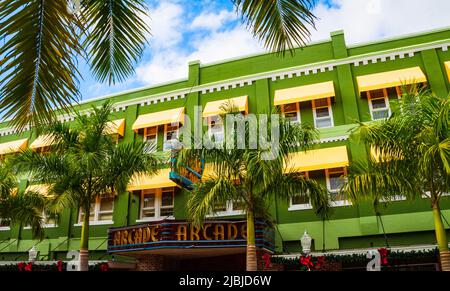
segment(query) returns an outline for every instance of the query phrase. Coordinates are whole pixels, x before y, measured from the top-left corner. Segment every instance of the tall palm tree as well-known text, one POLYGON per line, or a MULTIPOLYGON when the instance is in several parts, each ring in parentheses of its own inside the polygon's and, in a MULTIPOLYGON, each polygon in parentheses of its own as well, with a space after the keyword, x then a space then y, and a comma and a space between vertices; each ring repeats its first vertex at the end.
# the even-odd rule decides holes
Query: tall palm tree
POLYGON ((0 161, 0 220, 7 221, 12 225, 17 224, 27 225, 31 226, 34 237, 42 237, 43 231, 43 219, 42 215, 47 201, 41 194, 33 191, 18 191, 19 187, 18 179, 8 164, 2 163, 0 161))
MULTIPOLYGON (((272 159, 268 159, 265 155, 275 148, 264 149, 260 146, 257 150, 250 147, 244 149, 209 149, 209 145, 201 149, 185 149, 178 152, 179 165, 190 165, 202 159, 206 161, 209 174, 205 174, 202 180, 194 185, 194 189, 191 193, 187 204, 189 220, 195 225, 200 225, 208 215, 216 213, 216 206, 224 205, 231 200, 242 204, 246 215, 247 225, 247 271, 257 271, 257 259, 255 233, 255 219, 267 219, 267 210, 273 199, 283 199, 287 201, 294 197, 301 197, 309 199, 317 214, 326 219, 330 206, 329 193, 325 187, 292 170, 289 165, 290 153, 303 151, 311 148, 317 142, 317 133, 312 127, 305 125, 295 125, 281 120, 279 126, 279 140, 278 153, 274 155, 272 159)), ((249 142, 251 128, 247 122, 244 133, 232 130, 227 133, 227 140, 236 140, 243 135, 249 142)), ((274 123, 270 120, 268 128, 274 123)), ((269 139, 273 135, 269 133, 269 139)), ((225 148, 225 140, 223 146, 225 148)))
POLYGON ((91 206, 98 198, 104 195, 117 195, 125 192, 130 181, 134 175, 143 174, 154 174, 161 159, 155 154, 145 154, 146 149, 144 144, 135 142, 116 144, 111 136, 105 135, 110 117, 112 106, 108 103, 99 108, 92 107, 92 114, 88 116, 78 114, 75 125, 71 126, 60 123, 51 124, 41 132, 51 135, 55 144, 50 153, 44 155, 28 150, 19 155, 14 161, 17 168, 28 173, 32 182, 49 186, 49 192, 53 197, 51 207, 52 212, 58 213, 65 209, 73 208, 78 209, 83 213, 80 248, 80 268, 83 272, 88 270, 89 229, 91 206))
POLYGON ((433 212, 436 238, 441 255, 442 268, 450 272, 450 256, 447 239, 440 206, 440 201, 443 195, 450 192, 450 99, 437 97, 425 90, 404 90, 398 110, 387 120, 369 124, 361 124, 352 134, 353 139, 366 145, 373 153, 368 163, 358 162, 350 170, 348 180, 343 189, 355 201, 367 199, 374 201, 391 200, 401 195, 410 200, 422 199, 426 196, 430 201, 433 212))
MULTIPOLYGON (((34 125, 51 121, 55 114, 52 110, 58 107, 66 110, 70 108, 70 103, 79 100, 78 80, 81 77, 76 67, 80 57, 88 60, 94 77, 99 81, 113 83, 123 81, 134 73, 134 66, 142 56, 150 29, 146 21, 148 10, 146 0, 0 0, 0 40, 5 41, 0 47, 0 111, 6 118, 13 117, 12 124, 19 129, 23 129, 30 123, 34 125), (71 5, 78 9, 70 9, 71 5)), ((315 4, 315 0, 232 0, 238 13, 254 35, 264 43, 266 47, 273 51, 282 52, 293 49, 296 45, 304 45, 310 36, 308 26, 314 27, 314 17, 311 11, 315 4)))

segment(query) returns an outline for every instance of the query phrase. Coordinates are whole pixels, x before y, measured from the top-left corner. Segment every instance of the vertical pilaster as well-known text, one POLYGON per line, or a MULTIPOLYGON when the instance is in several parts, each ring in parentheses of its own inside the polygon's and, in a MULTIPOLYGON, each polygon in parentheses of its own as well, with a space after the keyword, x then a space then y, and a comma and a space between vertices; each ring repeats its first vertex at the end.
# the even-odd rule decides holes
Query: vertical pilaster
MULTIPOLYGON (((360 120, 357 102, 358 95, 354 84, 354 80, 350 64, 337 66, 338 85, 342 98, 343 107, 344 115, 344 120, 346 124, 350 124, 360 120)), ((348 53, 345 40, 344 31, 339 31, 331 33, 333 51, 335 59, 342 59, 348 57, 348 53)))
POLYGON ((439 58, 435 49, 429 49, 431 50, 422 51, 421 54, 427 75, 428 81, 432 90, 435 95, 442 97, 447 97, 448 93, 446 83, 445 76, 442 70, 442 65, 440 62, 439 58))

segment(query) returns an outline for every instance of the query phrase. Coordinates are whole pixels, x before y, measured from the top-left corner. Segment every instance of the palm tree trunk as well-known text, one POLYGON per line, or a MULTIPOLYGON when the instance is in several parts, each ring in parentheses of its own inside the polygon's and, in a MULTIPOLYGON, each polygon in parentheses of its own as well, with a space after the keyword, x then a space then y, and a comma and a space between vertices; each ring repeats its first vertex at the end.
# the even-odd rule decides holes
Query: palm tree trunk
POLYGON ((433 206, 433 212, 435 228, 436 237, 440 253, 440 257, 442 269, 442 271, 450 271, 450 255, 447 238, 445 228, 442 219, 440 208, 437 201, 433 206))
POLYGON ((256 247, 255 230, 254 211, 252 207, 249 207, 248 211, 247 212, 247 244, 246 257, 247 255, 246 263, 246 267, 247 271, 252 272, 257 271, 257 254, 256 247))
POLYGON ((89 211, 84 211, 84 215, 82 229, 80 247, 80 271, 87 272, 89 269, 89 223, 90 211, 88 210, 89 211))

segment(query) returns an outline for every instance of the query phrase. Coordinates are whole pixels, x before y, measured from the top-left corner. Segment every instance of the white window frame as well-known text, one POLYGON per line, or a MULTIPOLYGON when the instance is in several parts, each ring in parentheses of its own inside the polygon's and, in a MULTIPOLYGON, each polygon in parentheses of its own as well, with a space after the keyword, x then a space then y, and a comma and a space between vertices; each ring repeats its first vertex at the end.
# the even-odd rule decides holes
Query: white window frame
MULTIPOLYGON (((313 209, 311 202, 310 203, 302 204, 293 204, 293 198, 290 198, 290 205, 288 209, 288 211, 296 211, 309 210, 313 209)), ((306 172, 305 174, 305 178, 309 179, 309 172, 306 172)))
POLYGON ((170 149, 167 144, 168 140, 167 139, 168 128, 169 126, 173 127, 177 126, 179 128, 175 131, 176 133, 176 138, 179 138, 180 124, 173 123, 175 124, 165 124, 164 127, 164 136, 163 151, 169 151, 170 149))
POLYGON ((144 129, 144 133, 143 138, 144 143, 147 143, 151 134, 148 132, 153 129, 156 131, 155 136, 155 148, 153 152, 149 152, 149 153, 153 153, 157 151, 158 143, 158 127, 157 126, 153 127, 149 127, 144 129))
MULTIPOLYGON (((0 226, 0 231, 9 231, 11 228, 11 226, 0 226)), ((2 220, 1 218, 0 221, 2 220)))
MULTIPOLYGON (((212 131, 212 119, 215 118, 222 118, 219 116, 210 116, 212 117, 207 117, 208 130, 208 134, 211 139, 212 139, 213 134, 212 131)), ((224 142, 225 140, 225 125, 223 119, 221 124, 222 128, 221 132, 223 140, 221 141, 215 141, 220 144, 224 142)))
MULTIPOLYGON (((110 220, 100 221, 99 218, 101 214, 114 214, 115 198, 113 201, 113 205, 112 210, 104 211, 100 211, 101 205, 101 197, 97 197, 95 203, 93 211, 94 216, 93 220, 88 223, 91 225, 110 225, 114 224, 114 220, 110 220)), ((78 224, 75 225, 78 226, 82 226, 83 220, 82 222, 82 217, 83 213, 81 209, 79 210, 78 219, 78 224)))
POLYGON ((234 204, 232 200, 229 201, 227 201, 226 206, 226 211, 222 211, 207 215, 208 218, 221 217, 237 216, 244 215, 246 211, 242 210, 236 210, 232 209, 234 208, 233 204, 234 204))
MULTIPOLYGON (((53 228, 57 228, 60 226, 56 223, 58 222, 55 220, 55 224, 50 224, 46 223, 44 224, 43 228, 48 229, 53 228)), ((45 223, 46 221, 48 218, 46 214, 45 209, 42 213, 42 216, 45 223)), ((24 229, 27 230, 31 229, 31 226, 25 226, 24 229)))
MULTIPOLYGON (((333 194, 337 193, 339 192, 334 189, 331 189, 331 180, 330 178, 331 170, 335 170, 333 169, 326 169, 325 172, 327 187, 328 191, 333 194)), ((347 200, 343 200, 339 201, 334 201, 330 204, 332 204, 332 207, 339 207, 352 206, 352 205, 351 201, 347 200)), ((347 175, 347 168, 342 168, 343 172, 343 176, 346 177, 347 175)))
MULTIPOLYGON (((372 98, 371 93, 371 91, 367 91, 367 96, 369 104, 369 108, 371 116, 372 121, 375 121, 384 120, 388 118, 392 115, 392 112, 390 104, 389 96, 387 90, 387 88, 384 88, 379 90, 383 90, 384 96, 383 98, 372 98), (373 109, 373 105, 372 100, 378 100, 380 99, 384 99, 386 104, 386 108, 380 109, 373 109), (384 110, 388 110, 388 116, 385 118, 379 119, 375 119, 374 117, 374 113, 377 112, 386 111, 384 110)), ((398 91, 397 89, 397 93, 398 95, 398 91)))
POLYGON ((161 210, 165 208, 170 209, 168 208, 172 208, 172 212, 174 211, 175 197, 175 188, 172 189, 173 197, 172 202, 172 206, 167 206, 163 207, 162 204, 162 194, 163 190, 167 190, 169 188, 161 188, 159 189, 151 189, 141 190, 140 193, 140 199, 139 218, 136 222, 138 223, 143 222, 147 222, 158 221, 164 219, 174 220, 175 218, 173 213, 169 216, 161 216, 161 210), (151 194, 145 191, 153 191, 155 196, 155 203, 154 208, 155 216, 153 217, 149 217, 145 218, 143 217, 144 207, 144 196, 147 194, 151 194))
POLYGON ((394 202, 405 201, 408 199, 405 196, 401 195, 397 195, 391 198, 392 199, 387 199, 383 198, 378 201, 381 203, 385 203, 394 202))
MULTIPOLYGON (((286 115, 284 114, 286 114, 285 110, 285 106, 295 104, 297 109, 296 114, 297 112, 297 121, 295 121, 292 123, 301 124, 301 107, 299 102, 295 103, 281 105, 281 110, 284 118, 286 115)), ((291 113, 293 112, 289 112, 287 113, 291 113)))
POLYGON ((315 128, 320 129, 332 128, 335 126, 334 119, 333 108, 331 100, 333 98, 329 97, 326 97, 328 98, 322 98, 315 100, 312 101, 312 103, 314 122, 315 128), (329 114, 331 116, 327 117, 317 117, 317 109, 321 109, 323 108, 328 108, 329 114), (330 119, 331 121, 331 125, 328 127, 318 127, 318 121, 323 120, 327 120, 325 119, 330 119), (321 100, 323 99, 327 99, 328 106, 327 107, 323 106, 319 107, 316 106, 316 101, 321 100))

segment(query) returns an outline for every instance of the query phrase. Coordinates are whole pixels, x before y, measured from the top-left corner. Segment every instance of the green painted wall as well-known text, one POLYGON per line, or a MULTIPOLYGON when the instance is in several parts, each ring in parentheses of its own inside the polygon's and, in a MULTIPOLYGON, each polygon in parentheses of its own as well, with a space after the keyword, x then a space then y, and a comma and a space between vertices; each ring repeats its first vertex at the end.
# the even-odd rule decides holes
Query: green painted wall
MULTIPOLYGON (((305 48, 296 50, 294 55, 287 54, 285 58, 272 54, 261 54, 204 66, 198 61, 190 62, 187 79, 148 88, 138 89, 82 103, 74 107, 84 111, 93 106, 97 106, 108 100, 115 104, 125 104, 126 108, 114 113, 111 119, 126 118, 125 142, 143 139, 132 130, 132 126, 139 115, 182 107, 186 108, 186 114, 193 118, 195 106, 204 106, 209 102, 248 95, 250 113, 262 114, 273 111, 275 91, 283 89, 330 81, 334 81, 336 94, 333 105, 334 128, 320 130, 321 138, 334 138, 348 135, 348 131, 359 121, 371 121, 367 99, 362 98, 355 78, 364 75, 419 66, 427 76, 430 88, 438 95, 449 95, 450 83, 443 63, 450 60, 450 52, 441 48, 450 42, 450 28, 442 30, 347 47, 343 31, 332 32, 330 40, 312 44, 305 48), (329 66, 336 63, 332 70, 311 72, 307 75, 271 78, 281 70, 299 70, 309 67, 329 66), (409 51, 414 49, 414 55, 373 63, 369 60, 377 55, 391 54, 397 51, 409 51), (251 84, 204 93, 200 91, 221 83, 237 82, 252 79, 251 84), (161 95, 171 96, 184 93, 185 98, 141 106, 146 99, 161 95), (368 59, 367 64, 354 65, 355 59, 368 59)), ((380 222, 374 215, 373 207, 365 202, 359 205, 335 208, 329 221, 324 222, 311 211, 288 211, 288 202, 276 200, 271 205, 271 214, 278 227, 276 240, 278 250, 298 251, 300 237, 306 228, 313 236, 316 250, 321 250, 324 243, 326 249, 367 247, 371 243, 377 247, 384 243, 380 222)), ((30 231, 18 225, 12 226, 10 230, 0 231, 0 260, 24 260, 27 250, 36 245, 43 259, 64 258, 66 250, 75 250, 79 248, 80 227, 76 225, 79 211, 67 209, 60 217, 58 228, 46 229, 45 238, 41 243, 32 239, 30 231)), ((392 243, 397 245, 423 243, 433 243, 433 226, 429 203, 425 200, 412 202, 393 202, 383 212, 383 221, 392 243)), ((105 258, 107 228, 114 226, 134 225, 139 217, 140 196, 133 193, 123 193, 116 198, 114 209, 114 225, 90 226, 92 258, 105 258)), ((365 161, 368 151, 362 146, 346 140, 321 144, 319 149, 347 145, 351 161, 365 161)), ((3 121, 0 125, 0 144, 23 138, 30 138, 30 143, 37 138, 36 132, 27 131, 21 134, 5 135, 3 130, 8 128, 8 123, 3 121)), ((183 191, 176 192, 174 213, 177 220, 186 218, 186 204, 189 194, 183 191)), ((301 104, 301 122, 313 124, 312 102, 305 102, 301 104)), ((442 203, 443 213, 450 221, 450 198, 445 198, 442 203)), ((162 126, 159 131, 159 147, 162 148, 163 132, 162 126)), ((28 183, 22 180, 20 189, 25 189, 28 183)), ((391 96, 391 106, 395 108, 395 97, 391 96)))

